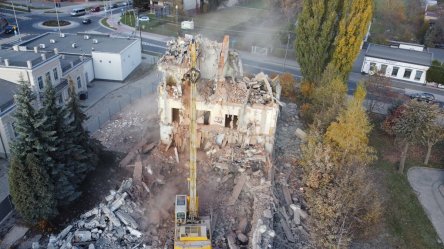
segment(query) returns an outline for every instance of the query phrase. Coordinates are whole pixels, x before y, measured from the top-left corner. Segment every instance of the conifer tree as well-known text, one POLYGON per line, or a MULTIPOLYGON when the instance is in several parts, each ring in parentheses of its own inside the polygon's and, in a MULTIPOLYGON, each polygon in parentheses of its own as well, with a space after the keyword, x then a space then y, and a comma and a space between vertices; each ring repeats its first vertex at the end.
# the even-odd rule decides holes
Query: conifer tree
POLYGON ((98 162, 98 154, 100 153, 101 147, 100 143, 96 140, 90 138, 88 131, 84 129, 83 124, 87 119, 87 117, 82 110, 82 106, 79 101, 75 88, 75 84, 70 77, 68 80, 68 86, 69 100, 67 104, 69 123, 69 131, 67 136, 71 141, 72 144, 78 146, 72 154, 77 159, 78 163, 75 168, 76 173, 79 181, 83 181, 87 173, 94 169, 98 162))
POLYGON ((341 17, 338 28, 338 32, 335 39, 335 47, 331 61, 337 69, 341 76, 345 78, 351 69, 357 55, 358 55, 372 17, 373 7, 373 0, 343 0, 341 13, 341 17))
POLYGON ((76 176, 75 168, 72 165, 77 163, 77 161, 72 159, 71 153, 76 145, 72 144, 67 132, 69 127, 65 122, 66 110, 62 107, 57 105, 57 99, 55 90, 50 82, 46 82, 44 94, 43 106, 39 111, 41 119, 41 132, 54 135, 43 140, 48 148, 55 148, 52 150, 47 152, 51 157, 51 163, 48 162, 49 172, 56 188, 56 196, 59 205, 67 204, 80 196, 80 192, 77 191, 76 176))
POLYGON ((303 8, 298 20, 296 31, 296 37, 295 48, 298 62, 299 62, 304 79, 312 83, 318 84, 322 73, 330 61, 334 49, 333 45, 336 33, 338 21, 338 16, 339 0, 303 0, 303 8))
POLYGON ((43 137, 47 136, 51 138, 52 134, 46 134, 40 131, 41 125, 37 112, 33 107, 35 96, 32 92, 28 83, 20 75, 20 89, 18 93, 15 97, 16 109, 14 116, 15 121, 14 126, 17 136, 11 147, 12 160, 9 175, 9 185, 11 192, 12 200, 16 208, 23 217, 29 222, 33 223, 37 221, 51 218, 57 213, 56 206, 56 202, 54 198, 54 188, 51 180, 47 173, 46 165, 51 162, 51 158, 46 152, 52 148, 45 145, 43 141, 43 137))

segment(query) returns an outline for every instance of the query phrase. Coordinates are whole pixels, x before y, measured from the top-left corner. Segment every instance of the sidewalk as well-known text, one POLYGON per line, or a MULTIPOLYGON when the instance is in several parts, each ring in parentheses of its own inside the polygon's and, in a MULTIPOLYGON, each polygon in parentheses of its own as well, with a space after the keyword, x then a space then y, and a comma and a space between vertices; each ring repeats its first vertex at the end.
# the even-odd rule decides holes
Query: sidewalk
POLYGON ((436 169, 423 167, 413 167, 408 170, 407 174, 408 180, 410 184, 416 193, 419 200, 426 212, 425 212, 433 225, 438 235, 443 242, 444 240, 444 170, 440 169, 436 169))

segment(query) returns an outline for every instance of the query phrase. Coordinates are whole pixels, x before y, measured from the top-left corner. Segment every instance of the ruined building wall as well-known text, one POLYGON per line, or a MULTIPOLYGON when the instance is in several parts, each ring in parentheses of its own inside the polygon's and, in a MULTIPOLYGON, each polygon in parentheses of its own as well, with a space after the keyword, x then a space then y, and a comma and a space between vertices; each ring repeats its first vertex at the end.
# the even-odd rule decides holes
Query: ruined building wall
MULTIPOLYGON (((221 104, 198 101, 196 105, 198 113, 198 131, 203 134, 202 138, 211 141, 215 143, 217 135, 224 134, 227 143, 236 143, 244 145, 249 144, 259 144, 264 146, 268 152, 271 152, 273 147, 277 120, 279 109, 277 105, 272 105, 266 106, 257 104, 255 105, 244 105, 232 103, 227 103, 221 104)), ((159 106, 160 128, 160 137, 163 144, 170 144, 173 139, 173 133, 177 132, 174 127, 175 125, 187 125, 188 118, 181 100, 179 99, 170 98, 163 87, 159 87, 158 102, 159 106)))

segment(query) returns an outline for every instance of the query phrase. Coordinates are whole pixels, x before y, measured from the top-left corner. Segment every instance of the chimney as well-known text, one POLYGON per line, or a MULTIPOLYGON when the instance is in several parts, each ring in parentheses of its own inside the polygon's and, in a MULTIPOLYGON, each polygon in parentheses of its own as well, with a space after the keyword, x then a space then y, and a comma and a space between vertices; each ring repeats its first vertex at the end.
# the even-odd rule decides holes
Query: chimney
POLYGON ((27 60, 27 67, 28 69, 32 69, 32 62, 29 60, 27 60))
POLYGON ((19 46, 17 45, 13 45, 13 50, 15 51, 19 51, 19 46))
POLYGON ((38 47, 36 45, 34 48, 34 52, 37 53, 38 53, 38 47))
POLYGON ((41 54, 42 61, 46 61, 46 54, 44 53, 41 54))
POLYGON ((55 54, 59 54, 58 48, 54 48, 54 52, 55 54))
POLYGON ((79 60, 84 61, 84 56, 82 55, 78 57, 81 59, 79 60))
POLYGON ((70 61, 70 66, 73 67, 74 67, 74 62, 72 61, 70 61))
POLYGON ((9 59, 4 59, 4 62, 5 66, 9 66, 9 59))

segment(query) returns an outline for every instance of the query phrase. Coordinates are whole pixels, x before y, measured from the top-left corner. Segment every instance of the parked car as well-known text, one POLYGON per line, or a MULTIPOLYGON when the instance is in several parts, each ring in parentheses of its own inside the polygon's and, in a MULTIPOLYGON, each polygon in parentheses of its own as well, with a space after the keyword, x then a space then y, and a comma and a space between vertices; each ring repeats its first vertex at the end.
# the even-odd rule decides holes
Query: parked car
POLYGON ((92 12, 100 12, 101 8, 100 6, 95 6, 97 7, 93 7, 89 10, 92 12))
POLYGON ((6 34, 10 34, 14 33, 14 30, 17 30, 18 32, 17 27, 16 25, 7 25, 4 32, 6 34))
POLYGON ((411 99, 415 99, 419 101, 424 101, 428 103, 430 102, 434 102, 435 100, 435 96, 433 94, 427 93, 415 93, 411 95, 410 96, 411 99))
POLYGON ((140 21, 149 21, 150 20, 148 16, 141 16, 137 19, 140 21))
POLYGON ((82 22, 84 24, 90 24, 92 22, 91 19, 87 18, 85 19, 83 19, 82 22))
POLYGON ((119 7, 118 4, 113 4, 112 3, 111 8, 115 9, 113 8, 118 8, 119 7))

